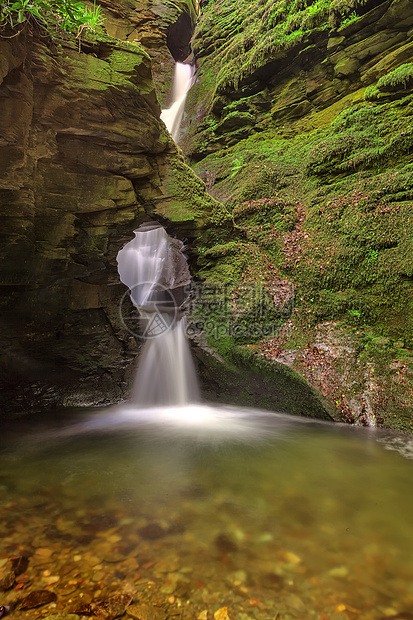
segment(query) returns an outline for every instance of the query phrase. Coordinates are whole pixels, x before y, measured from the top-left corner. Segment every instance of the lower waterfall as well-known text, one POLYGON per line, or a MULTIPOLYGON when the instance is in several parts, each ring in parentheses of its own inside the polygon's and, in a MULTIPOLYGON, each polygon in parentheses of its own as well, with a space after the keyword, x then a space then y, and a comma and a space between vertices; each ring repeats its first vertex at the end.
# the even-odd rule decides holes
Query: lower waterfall
POLYGON ((199 401, 199 390, 194 366, 185 332, 185 319, 180 307, 185 300, 185 292, 190 280, 190 275, 186 260, 182 252, 183 243, 170 237, 161 225, 154 223, 146 223, 135 231, 135 238, 120 250, 117 257, 120 280, 130 288, 130 296, 138 315, 139 335, 145 342, 140 358, 131 398, 133 404, 140 407, 185 405, 199 401))

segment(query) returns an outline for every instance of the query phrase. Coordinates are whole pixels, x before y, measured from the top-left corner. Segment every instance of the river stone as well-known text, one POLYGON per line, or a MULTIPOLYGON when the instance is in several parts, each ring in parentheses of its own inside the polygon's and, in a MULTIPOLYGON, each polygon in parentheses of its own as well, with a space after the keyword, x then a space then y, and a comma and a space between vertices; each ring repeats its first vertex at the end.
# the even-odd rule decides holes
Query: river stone
POLYGON ((126 609, 130 604, 133 598, 127 594, 123 593, 121 594, 116 594, 106 599, 99 600, 86 605, 76 610, 79 614, 86 615, 91 615, 94 617, 101 618, 105 620, 112 620, 115 618, 124 614, 126 609))
POLYGON ((9 589, 13 586, 15 579, 15 574, 13 571, 3 570, 4 571, 0 571, 0 591, 4 591, 9 589))
POLYGON ((37 607, 56 601, 57 597, 55 593, 47 590, 37 590, 32 592, 25 598, 21 604, 20 609, 31 609, 37 607))
POLYGON ((214 541, 217 548, 221 553, 229 553, 234 552, 238 550, 238 546, 230 537, 225 534, 220 534, 216 536, 214 541))
POLYGON ((18 576, 25 572, 26 572, 27 568, 28 568, 29 560, 27 556, 19 556, 11 559, 11 566, 13 573, 14 571, 15 576, 18 576))
POLYGON ((127 615, 135 620, 165 620, 165 613, 162 609, 156 608, 152 606, 144 604, 134 604, 130 605, 126 611, 127 615))
POLYGON ((154 540, 165 536, 166 533, 163 527, 156 523, 150 523, 138 530, 138 532, 144 540, 154 540))
POLYGON ((349 573, 349 570, 347 566, 338 566, 340 567, 335 567, 328 571, 328 575, 334 577, 347 577, 349 573))
POLYGON ((306 607, 304 603, 301 598, 299 598, 296 594, 292 593, 286 594, 285 601, 289 608, 290 607, 299 612, 304 612, 306 611, 306 607))
POLYGON ((228 612, 228 608, 227 607, 223 607, 219 609, 214 613, 214 620, 231 620, 231 617, 228 612))

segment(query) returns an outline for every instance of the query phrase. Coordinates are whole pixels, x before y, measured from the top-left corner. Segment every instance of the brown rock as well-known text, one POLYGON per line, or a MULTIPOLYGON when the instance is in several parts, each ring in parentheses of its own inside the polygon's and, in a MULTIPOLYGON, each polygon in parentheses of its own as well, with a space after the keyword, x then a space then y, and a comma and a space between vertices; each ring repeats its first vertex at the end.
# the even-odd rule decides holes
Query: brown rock
POLYGON ((219 534, 215 539, 215 543, 218 549, 222 553, 230 553, 238 550, 238 548, 235 542, 225 534, 219 534))
POLYGON ((143 527, 138 530, 139 534, 146 540, 154 540, 163 537, 166 533, 164 529, 158 524, 154 523, 150 523, 143 527))
POLYGON ((0 591, 4 591, 10 589, 13 585, 15 581, 15 573, 11 570, 3 570, 5 571, 0 571, 0 591))
POLYGON ((107 620, 112 620, 124 614, 126 609, 130 604, 133 598, 127 594, 117 594, 111 597, 87 604, 76 610, 76 613, 86 615, 91 615, 97 618, 107 620))
POLYGON ((55 593, 47 590, 38 590, 32 592, 26 597, 23 600, 20 606, 20 609, 30 609, 34 608, 56 601, 57 597, 55 593))
POLYGON ((166 616, 163 610, 154 607, 149 605, 143 604, 135 604, 130 606, 127 610, 127 615, 135 620, 164 620, 166 616))
POLYGON ((25 572, 26 572, 27 568, 28 568, 29 560, 27 556, 19 556, 11 559, 11 568, 15 575, 16 576, 18 576, 25 572))

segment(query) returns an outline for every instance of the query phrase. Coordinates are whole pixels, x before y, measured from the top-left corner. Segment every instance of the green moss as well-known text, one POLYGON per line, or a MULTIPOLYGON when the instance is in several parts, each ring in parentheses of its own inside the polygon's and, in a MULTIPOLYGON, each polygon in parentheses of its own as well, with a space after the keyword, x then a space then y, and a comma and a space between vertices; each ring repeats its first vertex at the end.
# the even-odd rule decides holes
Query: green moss
POLYGON ((413 83, 413 63, 407 63, 400 66, 384 76, 379 79, 377 83, 377 89, 380 91, 388 91, 401 88, 405 89, 413 83))
POLYGON ((218 74, 217 89, 221 91, 238 86, 241 81, 249 76, 258 68, 271 61, 279 51, 290 48, 305 39, 316 30, 328 30, 343 23, 348 24, 351 13, 350 22, 356 19, 358 7, 364 5, 366 0, 285 0, 277 1, 267 0, 251 4, 248 0, 239 0, 235 3, 210 0, 201 16, 197 37, 194 42, 195 52, 200 56, 214 44, 216 50, 214 60, 221 68, 218 74))
POLYGON ((154 90, 150 69, 150 58, 147 53, 140 45, 119 41, 105 35, 101 38, 95 37, 93 42, 97 53, 102 42, 110 52, 104 61, 95 54, 80 55, 78 50, 71 47, 65 48, 65 57, 60 61, 64 69, 70 72, 70 78, 73 85, 94 90, 105 90, 118 87, 136 89, 135 82, 137 76, 139 76, 139 92, 143 95, 150 93, 154 90))
POLYGON ((232 342, 227 341, 226 346, 221 346, 221 359, 209 355, 207 366, 201 369, 201 379, 205 384, 205 394, 209 400, 216 400, 221 403, 229 402, 261 409, 330 420, 335 414, 337 419, 341 419, 325 402, 317 391, 309 387, 301 376, 283 364, 269 362, 245 348, 237 349, 232 342))
MULTIPOLYGON (((355 90, 340 98, 338 92, 344 80, 330 80, 328 59, 314 70, 305 68, 302 74, 289 77, 282 71, 285 49, 299 43, 294 52, 320 44, 320 32, 347 27, 360 17, 362 2, 261 2, 253 7, 248 3, 210 2, 199 24, 204 47, 197 43, 200 56, 209 55, 202 69, 209 80, 208 97, 202 97, 202 131, 196 136, 198 155, 202 160, 195 168, 207 182, 213 196, 223 202, 234 218, 231 234, 208 240, 200 255, 200 273, 207 282, 225 283, 232 291, 224 310, 213 317, 226 330, 224 338, 209 340, 228 359, 242 342, 259 348, 260 335, 241 339, 230 330, 254 322, 257 309, 236 294, 245 285, 259 285, 280 295, 272 304, 263 307, 262 322, 290 328, 286 352, 311 351, 320 325, 337 325, 336 342, 344 342, 348 335, 355 352, 350 354, 354 384, 345 397, 336 395, 341 411, 347 411, 351 399, 369 389, 371 367, 379 373, 370 380, 386 384, 388 404, 378 403, 377 410, 395 411, 397 420, 383 419, 385 424, 408 429, 406 388, 395 384, 392 367, 397 364, 396 351, 405 351, 406 360, 413 345, 413 208, 413 95, 409 93, 411 64, 403 65, 382 77, 372 88, 355 90), (309 97, 317 108, 309 112, 294 108, 306 99, 306 88, 320 91, 321 104, 309 97), (232 121, 242 114, 259 119, 244 133, 233 131, 232 121), (264 91, 260 82, 275 66, 280 83, 264 91), (295 296, 283 296, 289 284, 295 296), (213 77, 218 75, 217 92, 213 90, 213 77), (352 340, 351 331, 362 334, 352 340), (275 119, 281 109, 282 121, 275 119)), ((349 373, 345 351, 334 367, 336 389, 344 375, 349 373)), ((277 330, 269 352, 276 350, 279 336, 277 330)), ((265 353, 265 336, 260 349, 265 353)))
POLYGON ((223 205, 209 196, 206 191, 203 182, 195 176, 192 170, 184 161, 180 154, 170 156, 168 171, 168 180, 167 185, 170 198, 168 205, 162 208, 160 214, 172 221, 196 221, 200 228, 209 223, 209 225, 225 227, 232 222, 232 216, 223 205))
POLYGON ((377 101, 386 98, 390 92, 411 89, 413 85, 413 63, 405 63, 379 79, 376 85, 369 86, 366 90, 364 97, 366 101, 377 101))
POLYGON ((266 132, 251 137, 226 150, 208 156, 201 162, 202 170, 217 179, 213 194, 223 199, 232 211, 239 240, 216 246, 204 253, 203 277, 226 281, 243 281, 246 263, 250 268, 250 279, 258 281, 276 279, 275 274, 294 279, 310 324, 325 320, 344 320, 350 325, 372 325, 377 333, 405 339, 410 347, 413 343, 413 246, 408 232, 413 228, 413 165, 409 162, 413 139, 409 96, 395 103, 356 105, 341 114, 330 126, 287 140, 266 132), (306 213, 298 238, 294 236, 300 207, 306 213))

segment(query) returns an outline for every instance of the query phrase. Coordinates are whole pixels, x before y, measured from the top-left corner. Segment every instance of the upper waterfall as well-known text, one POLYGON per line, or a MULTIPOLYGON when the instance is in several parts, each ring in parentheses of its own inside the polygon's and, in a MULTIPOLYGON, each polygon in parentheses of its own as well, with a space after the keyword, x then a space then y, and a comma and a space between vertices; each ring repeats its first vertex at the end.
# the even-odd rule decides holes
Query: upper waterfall
POLYGON ((172 104, 170 108, 162 110, 161 117, 172 136, 173 139, 177 142, 179 138, 179 131, 184 111, 187 94, 193 83, 194 66, 177 62, 175 66, 175 71, 173 81, 172 100, 172 104))

